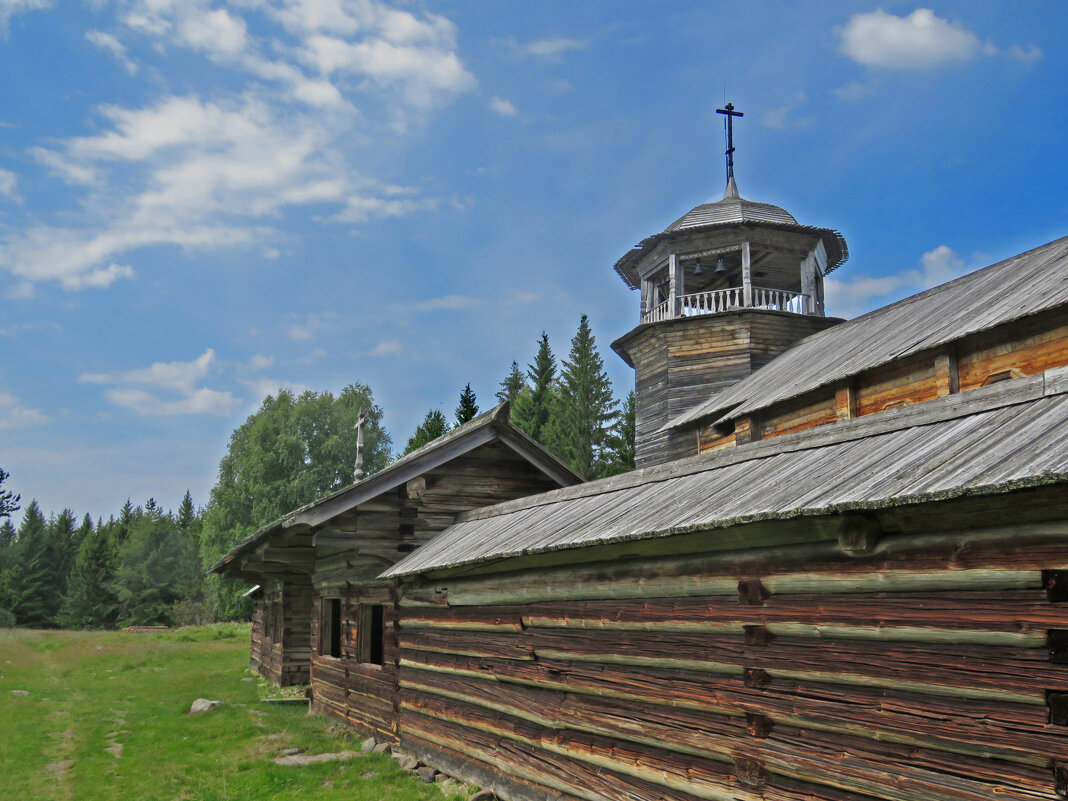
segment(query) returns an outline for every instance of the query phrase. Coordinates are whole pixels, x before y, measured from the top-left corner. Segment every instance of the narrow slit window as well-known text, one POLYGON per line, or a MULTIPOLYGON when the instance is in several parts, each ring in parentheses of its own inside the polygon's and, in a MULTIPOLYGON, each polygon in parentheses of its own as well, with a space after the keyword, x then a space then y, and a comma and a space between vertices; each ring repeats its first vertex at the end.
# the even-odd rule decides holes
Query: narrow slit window
POLYGON ((384 665, 384 606, 380 604, 365 604, 361 606, 360 633, 360 662, 368 664, 384 665))
POLYGON ((323 598, 320 631, 320 654, 337 658, 341 657, 341 603, 339 598, 323 598))

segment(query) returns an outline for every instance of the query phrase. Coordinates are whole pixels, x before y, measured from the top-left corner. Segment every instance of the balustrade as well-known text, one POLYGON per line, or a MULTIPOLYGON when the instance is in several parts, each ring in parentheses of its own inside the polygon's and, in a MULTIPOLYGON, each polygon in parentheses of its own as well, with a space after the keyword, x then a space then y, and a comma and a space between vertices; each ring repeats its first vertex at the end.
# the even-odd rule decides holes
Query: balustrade
POLYGON ((748 308, 778 310, 801 314, 807 313, 807 294, 785 290, 755 287, 751 289, 751 303, 746 305, 743 287, 735 287, 683 295, 675 299, 676 308, 672 308, 672 303, 670 299, 661 303, 642 315, 642 323, 658 322, 676 317, 684 317, 719 313, 735 309, 748 308))

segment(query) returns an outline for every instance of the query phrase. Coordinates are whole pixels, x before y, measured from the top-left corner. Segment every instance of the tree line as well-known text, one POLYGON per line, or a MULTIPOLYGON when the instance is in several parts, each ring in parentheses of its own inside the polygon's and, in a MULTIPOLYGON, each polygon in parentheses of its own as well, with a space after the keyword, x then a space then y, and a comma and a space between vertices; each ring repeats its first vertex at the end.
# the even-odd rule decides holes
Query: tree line
MULTIPOLYGON (((352 483, 356 452, 356 422, 364 410, 364 472, 370 476, 391 462, 393 441, 381 424, 383 413, 365 384, 351 384, 336 394, 280 390, 234 431, 206 506, 198 509, 188 491, 177 511, 165 511, 152 499, 137 507, 129 501, 107 520, 78 519, 70 509, 45 517, 35 500, 27 504, 17 529, 10 516, 20 509, 21 497, 2 486, 10 476, 0 468, 0 626, 107 628, 130 625, 189 625, 220 620, 245 620, 252 613, 246 583, 205 574, 234 545, 287 512, 352 483)), ((582 316, 567 358, 558 363, 544 332, 525 371, 514 360, 496 392, 497 401, 511 403, 511 422, 586 478, 596 478, 634 469, 634 393, 621 402, 615 398, 586 315, 582 316)), ((477 416, 481 409, 469 383, 463 388, 451 423, 440 409, 432 409, 406 443, 405 454, 477 416)))

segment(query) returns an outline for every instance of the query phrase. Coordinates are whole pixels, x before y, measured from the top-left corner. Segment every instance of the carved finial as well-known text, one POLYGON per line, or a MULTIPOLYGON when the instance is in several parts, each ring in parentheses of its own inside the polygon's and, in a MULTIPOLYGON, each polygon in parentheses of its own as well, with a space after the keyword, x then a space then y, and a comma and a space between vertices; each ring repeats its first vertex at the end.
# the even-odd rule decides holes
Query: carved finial
POLYGON ((364 476, 363 464, 364 460, 364 429, 368 419, 362 406, 359 411, 357 423, 355 427, 357 431, 357 450, 354 473, 353 473, 355 481, 360 481, 364 476))
POLYGON ((723 199, 739 197, 734 175, 734 167, 733 154, 735 149, 733 145, 733 118, 745 116, 742 112, 735 112, 733 104, 727 103, 725 108, 717 109, 717 113, 726 115, 727 141, 726 155, 727 175, 727 184, 723 199))

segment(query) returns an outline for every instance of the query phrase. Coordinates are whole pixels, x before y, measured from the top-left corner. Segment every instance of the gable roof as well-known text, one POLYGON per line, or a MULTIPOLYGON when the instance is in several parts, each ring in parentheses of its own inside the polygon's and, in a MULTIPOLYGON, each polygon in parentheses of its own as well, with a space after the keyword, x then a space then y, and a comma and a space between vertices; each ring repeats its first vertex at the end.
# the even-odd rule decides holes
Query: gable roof
POLYGON ((671 420, 664 428, 684 426, 709 417, 737 418, 887 363, 1041 311, 1068 304, 1068 236, 1052 242, 807 337, 756 372, 671 420))
POLYGON ((1068 430, 1068 366, 1040 374, 862 418, 856 418, 544 494, 467 513, 458 522, 381 575, 395 577, 536 553, 718 528, 759 520, 833 514, 848 510, 871 509, 970 495, 994 494, 1024 487, 1068 482, 1068 449, 1054 432, 1068 430))
POLYGON ((509 423, 510 404, 504 402, 425 445, 399 458, 377 473, 338 490, 290 512, 258 530, 237 544, 208 571, 217 572, 228 566, 237 558, 252 551, 274 534, 296 526, 313 527, 401 485, 481 446, 495 440, 502 442, 563 487, 583 482, 582 478, 541 445, 509 423))

